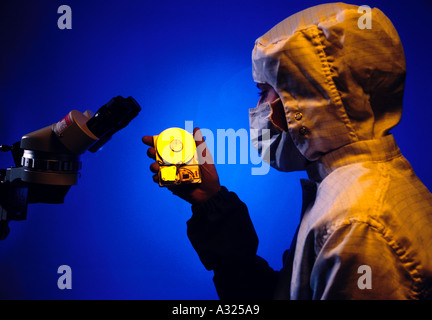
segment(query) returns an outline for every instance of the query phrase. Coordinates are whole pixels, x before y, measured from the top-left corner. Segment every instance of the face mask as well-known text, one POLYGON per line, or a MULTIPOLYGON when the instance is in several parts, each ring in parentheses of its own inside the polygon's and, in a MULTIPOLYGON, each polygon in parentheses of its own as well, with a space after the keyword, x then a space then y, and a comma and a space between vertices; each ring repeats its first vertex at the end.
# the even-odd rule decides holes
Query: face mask
POLYGON ((307 160, 298 150, 296 146, 295 146, 289 133, 281 130, 272 122, 270 117, 272 110, 272 106, 280 102, 280 97, 272 102, 267 102, 259 105, 255 108, 249 110, 249 120, 251 136, 251 141, 264 161, 277 170, 287 172, 305 170, 307 160))

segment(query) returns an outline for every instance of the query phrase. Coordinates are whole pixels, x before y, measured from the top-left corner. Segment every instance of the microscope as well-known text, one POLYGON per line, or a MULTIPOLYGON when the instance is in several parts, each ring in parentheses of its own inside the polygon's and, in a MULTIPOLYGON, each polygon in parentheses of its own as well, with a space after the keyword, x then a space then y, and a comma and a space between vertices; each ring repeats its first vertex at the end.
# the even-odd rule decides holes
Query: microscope
POLYGON ((27 216, 27 205, 33 203, 47 203, 58 204, 63 203, 65 197, 71 186, 77 184, 79 172, 83 166, 79 156, 87 150, 93 153, 99 150, 115 133, 129 124, 131 120, 137 116, 142 109, 132 97, 124 98, 118 95, 104 105, 95 113, 88 110, 83 113, 73 109, 59 122, 22 136, 21 140, 11 145, 0 145, 0 151, 11 152, 15 166, 5 169, 0 169, 0 240, 4 240, 10 232, 9 221, 25 220, 27 216))

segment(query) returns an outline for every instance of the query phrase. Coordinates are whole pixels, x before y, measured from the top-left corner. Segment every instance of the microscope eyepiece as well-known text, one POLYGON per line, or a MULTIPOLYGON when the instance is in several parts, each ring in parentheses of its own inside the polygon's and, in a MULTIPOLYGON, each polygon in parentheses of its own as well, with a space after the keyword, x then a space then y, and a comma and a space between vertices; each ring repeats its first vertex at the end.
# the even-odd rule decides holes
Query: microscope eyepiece
POLYGON ((124 98, 120 96, 111 99, 108 103, 104 105, 96 112, 92 118, 87 121, 87 127, 92 133, 100 139, 95 145, 90 148, 89 151, 94 152, 98 150, 114 133, 128 125, 131 120, 137 116, 141 109, 137 102, 132 97, 124 98))

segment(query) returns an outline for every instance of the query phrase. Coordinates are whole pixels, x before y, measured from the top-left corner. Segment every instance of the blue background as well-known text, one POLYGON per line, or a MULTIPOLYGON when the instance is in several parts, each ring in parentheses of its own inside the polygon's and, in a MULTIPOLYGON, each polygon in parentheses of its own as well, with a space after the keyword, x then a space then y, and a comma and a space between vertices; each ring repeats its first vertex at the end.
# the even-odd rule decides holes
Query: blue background
MULTIPOLYGON (((209 130, 248 128, 248 109, 257 105, 257 90, 251 76, 251 52, 255 39, 289 15, 323 1, 254 0, 112 1, 18 1, 0 5, 0 144, 12 144, 23 135, 58 121, 72 109, 95 111, 115 95, 133 96, 143 108, 139 116, 95 154, 85 153, 82 157, 83 167, 78 185, 72 187, 63 204, 29 204, 27 221, 10 223, 11 233, 0 245, 0 299, 217 299, 210 272, 204 269, 186 236, 186 222, 191 216, 190 205, 153 183, 145 147, 140 140, 143 135, 154 135, 171 126, 184 127, 186 120, 209 130), (72 268, 72 290, 60 290, 57 286, 57 267, 66 264, 72 268), (62 3, 72 7, 72 30, 59 30, 57 9, 62 3)), ((430 121, 432 117, 430 80, 432 44, 427 24, 432 19, 432 6, 428 0, 412 0, 403 6, 389 0, 361 3, 380 8, 395 24, 404 45, 408 69, 403 120, 393 132, 403 152, 428 188, 432 189, 432 175, 429 166, 432 155, 430 121)), ((260 240, 259 252, 275 270, 282 267, 282 252, 288 247, 299 219, 301 200, 299 178, 306 177, 304 173, 280 173, 274 170, 263 176, 251 176, 252 163, 247 164, 224 164, 217 166, 222 184, 235 191, 248 206, 260 240)), ((9 153, 0 155, 0 169, 14 165, 9 153)))

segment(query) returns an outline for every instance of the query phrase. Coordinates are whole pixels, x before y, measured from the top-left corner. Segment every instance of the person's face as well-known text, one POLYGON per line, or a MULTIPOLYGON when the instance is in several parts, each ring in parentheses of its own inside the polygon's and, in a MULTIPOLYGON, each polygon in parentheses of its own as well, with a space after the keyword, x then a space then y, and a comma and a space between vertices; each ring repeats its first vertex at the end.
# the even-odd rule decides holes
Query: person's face
MULTIPOLYGON (((280 99, 277 103, 271 104, 272 109, 271 118, 272 122, 282 130, 284 131, 288 131, 288 129, 285 114, 283 105, 280 99)), ((260 91, 259 96, 260 94, 259 104, 265 103, 267 102, 271 103, 280 97, 271 85, 259 83, 258 82, 257 86, 260 91)))

